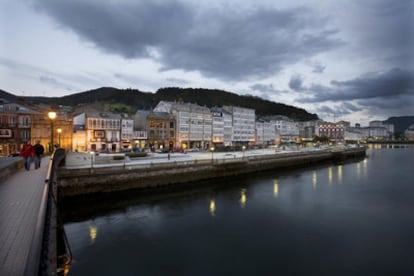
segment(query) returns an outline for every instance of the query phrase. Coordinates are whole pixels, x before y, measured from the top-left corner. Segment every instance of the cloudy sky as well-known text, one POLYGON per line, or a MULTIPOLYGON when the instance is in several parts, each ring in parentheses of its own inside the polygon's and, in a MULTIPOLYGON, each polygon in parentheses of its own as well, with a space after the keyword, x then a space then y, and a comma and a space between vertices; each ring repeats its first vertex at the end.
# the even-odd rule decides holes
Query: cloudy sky
POLYGON ((41 0, 2 0, 0 11, 0 89, 19 95, 62 96, 100 87, 133 88, 154 93, 158 88, 170 86, 219 89, 241 94, 248 94, 279 102, 304 108, 325 120, 347 120, 365 125, 368 121, 402 115, 414 115, 414 1, 410 0, 302 0, 226 0, 197 1, 193 0, 41 0))

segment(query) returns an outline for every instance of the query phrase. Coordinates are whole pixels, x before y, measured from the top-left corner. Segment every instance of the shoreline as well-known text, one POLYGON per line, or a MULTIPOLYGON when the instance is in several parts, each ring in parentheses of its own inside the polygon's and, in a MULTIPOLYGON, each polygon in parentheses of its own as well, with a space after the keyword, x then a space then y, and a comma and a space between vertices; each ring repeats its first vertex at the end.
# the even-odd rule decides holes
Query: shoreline
POLYGON ((366 147, 344 148, 332 148, 326 149, 276 152, 267 150, 261 150, 241 152, 221 153, 171 154, 170 159, 164 154, 159 154, 154 157, 136 160, 129 160, 113 161, 105 156, 102 163, 93 156, 87 159, 88 154, 80 158, 84 162, 75 166, 70 161, 69 155, 67 165, 58 169, 58 197, 61 198, 92 194, 106 193, 139 189, 153 188, 184 184, 197 181, 234 176, 262 171, 292 168, 328 162, 338 162, 353 158, 366 156, 366 147))

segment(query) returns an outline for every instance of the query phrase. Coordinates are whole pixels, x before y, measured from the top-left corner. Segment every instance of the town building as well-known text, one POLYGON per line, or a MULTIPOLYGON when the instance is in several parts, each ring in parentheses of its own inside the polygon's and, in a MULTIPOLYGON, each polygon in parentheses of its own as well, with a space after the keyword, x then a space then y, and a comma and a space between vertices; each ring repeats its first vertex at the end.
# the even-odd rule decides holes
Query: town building
POLYGON ((340 121, 335 123, 329 122, 323 122, 319 125, 318 129, 318 133, 320 137, 327 137, 330 141, 335 142, 344 142, 345 140, 345 129, 350 126, 350 123, 345 121, 340 121))
POLYGON ((0 156, 6 156, 20 151, 20 149, 24 143, 31 140, 32 116, 36 112, 19 104, 13 103, 5 103, 0 105, 0 156))
POLYGON ((412 125, 410 125, 408 129, 406 129, 404 133, 405 137, 408 141, 414 141, 414 124, 412 125))
POLYGON ((265 147, 269 145, 273 145, 276 144, 276 137, 275 122, 273 121, 262 119, 260 119, 256 121, 256 145, 261 147, 265 147))
POLYGON ((106 112, 85 112, 78 115, 73 118, 73 149, 79 151, 108 152, 116 152, 121 150, 121 116, 118 114, 114 114, 106 112))
POLYGON ((233 145, 254 145, 256 136, 255 123, 256 118, 254 109, 245 108, 241 107, 229 106, 224 106, 223 109, 232 115, 232 129, 233 133, 232 142, 233 145))
POLYGON ((369 128, 370 132, 368 136, 368 139, 373 140, 387 140, 393 137, 394 133, 394 125, 385 123, 382 121, 370 121, 369 124, 369 128))
POLYGON ((272 120, 275 127, 277 144, 283 143, 286 142, 298 141, 300 132, 299 131, 298 123, 291 119, 286 116, 281 115, 277 115, 268 117, 272 120))
POLYGON ((165 112, 174 115, 176 120, 176 132, 175 147, 184 150, 192 148, 207 149, 212 145, 212 116, 210 111, 207 107, 203 107, 196 104, 190 103, 176 102, 160 101, 154 109, 155 112, 165 112))
POLYGON ((176 121, 174 115, 170 113, 166 112, 161 112, 142 110, 138 110, 134 118, 136 123, 135 125, 137 130, 146 131, 147 133, 147 140, 145 146, 153 150, 165 150, 172 151, 174 148, 176 137, 176 121))

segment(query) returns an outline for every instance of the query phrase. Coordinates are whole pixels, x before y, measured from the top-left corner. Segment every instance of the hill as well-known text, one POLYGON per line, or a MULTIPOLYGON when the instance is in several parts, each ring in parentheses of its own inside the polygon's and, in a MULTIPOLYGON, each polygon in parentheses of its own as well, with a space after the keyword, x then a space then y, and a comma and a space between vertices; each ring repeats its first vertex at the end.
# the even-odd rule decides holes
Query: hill
POLYGON ((400 134, 404 133, 405 130, 409 128, 409 126, 414 124, 414 116, 401 116, 397 117, 391 117, 389 118, 385 121, 383 122, 386 123, 393 124, 395 133, 400 133, 400 134))
POLYGON ((303 109, 262 99, 258 97, 250 96, 245 96, 225 91, 199 88, 182 88, 172 87, 159 89, 156 93, 143 92, 136 89, 120 89, 108 87, 100 88, 70 95, 61 97, 24 97, 25 100, 35 104, 43 103, 51 105, 63 105, 70 106, 89 105, 97 102, 114 104, 117 103, 124 104, 133 107, 132 110, 141 109, 150 109, 155 107, 160 100, 171 101, 180 101, 196 103, 203 106, 211 107, 216 106, 231 105, 255 109, 257 115, 261 116, 270 115, 284 115, 298 121, 318 120, 318 115, 309 113, 303 109))

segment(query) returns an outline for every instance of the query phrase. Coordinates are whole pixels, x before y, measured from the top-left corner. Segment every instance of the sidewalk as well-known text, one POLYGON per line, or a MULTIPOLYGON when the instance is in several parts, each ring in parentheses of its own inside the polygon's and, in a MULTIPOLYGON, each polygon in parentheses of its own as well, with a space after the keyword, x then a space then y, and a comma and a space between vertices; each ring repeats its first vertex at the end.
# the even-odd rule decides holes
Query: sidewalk
POLYGON ((47 156, 42 159, 41 168, 34 170, 34 164, 32 163, 30 172, 22 168, 3 182, 0 182, 0 275, 23 275, 25 268, 27 259, 37 220, 43 188, 45 184, 45 180, 49 163, 50 157, 47 156))

